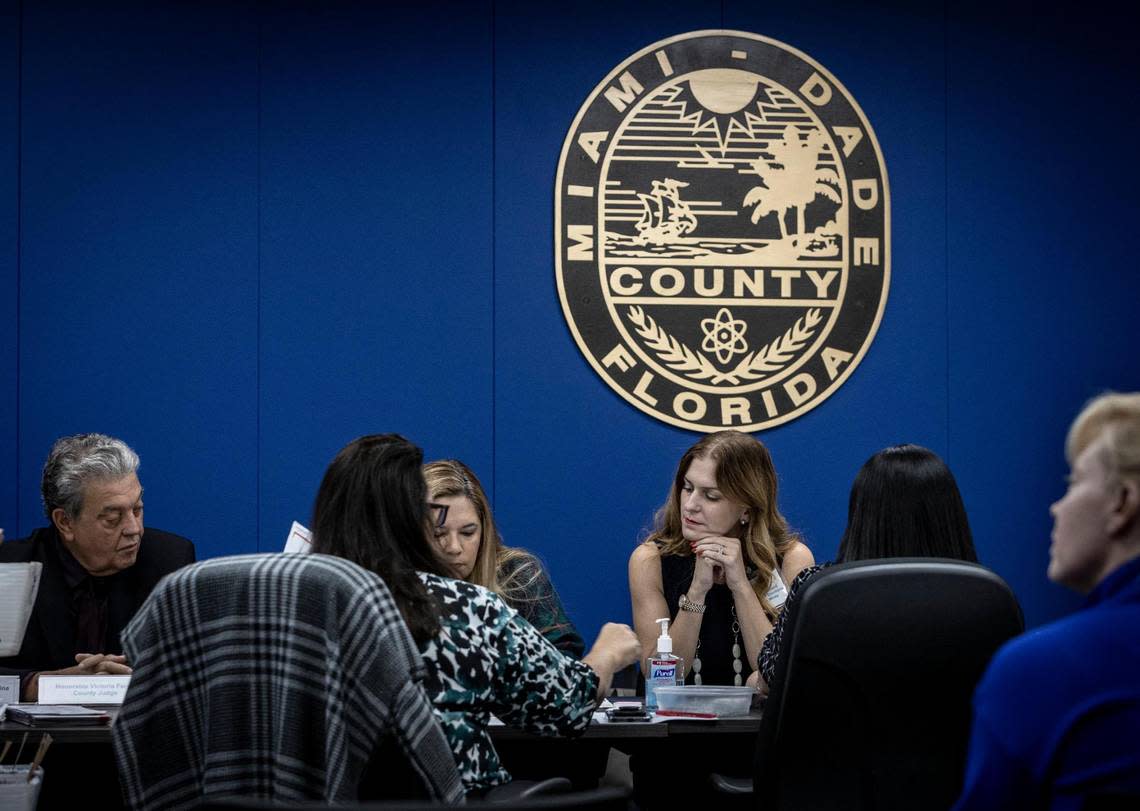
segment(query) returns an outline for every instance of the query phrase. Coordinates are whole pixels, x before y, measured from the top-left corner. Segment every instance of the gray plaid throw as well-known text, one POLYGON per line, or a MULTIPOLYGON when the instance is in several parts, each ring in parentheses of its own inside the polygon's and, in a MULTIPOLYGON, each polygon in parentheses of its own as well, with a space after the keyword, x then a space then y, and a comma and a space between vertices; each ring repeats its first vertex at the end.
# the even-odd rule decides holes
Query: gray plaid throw
POLYGON ((123 648, 134 671, 128 694, 111 733, 125 799, 133 809, 172 809, 192 807, 206 798, 233 796, 279 800, 357 801, 361 777, 381 734, 392 733, 435 800, 462 803, 463 790, 454 760, 420 682, 424 672, 422 660, 385 584, 379 577, 350 562, 330 556, 272 554, 218 558, 189 566, 164 578, 122 634, 123 648))

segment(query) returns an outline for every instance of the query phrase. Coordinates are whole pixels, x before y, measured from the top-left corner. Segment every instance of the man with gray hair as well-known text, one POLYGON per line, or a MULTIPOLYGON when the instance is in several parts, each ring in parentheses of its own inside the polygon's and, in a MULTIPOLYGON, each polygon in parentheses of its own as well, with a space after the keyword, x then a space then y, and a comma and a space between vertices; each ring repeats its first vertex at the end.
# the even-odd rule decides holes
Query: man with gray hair
POLYGON ((51 523, 23 540, 0 543, 0 562, 39 562, 43 565, 40 588, 19 655, 0 659, 0 673, 20 674, 23 701, 37 700, 39 675, 129 674, 131 670, 122 653, 119 635, 162 576, 195 561, 194 546, 188 539, 154 529, 146 531, 144 541, 142 488, 137 475, 139 457, 125 442, 102 434, 83 434, 57 439, 44 466, 41 490, 45 514, 51 523))

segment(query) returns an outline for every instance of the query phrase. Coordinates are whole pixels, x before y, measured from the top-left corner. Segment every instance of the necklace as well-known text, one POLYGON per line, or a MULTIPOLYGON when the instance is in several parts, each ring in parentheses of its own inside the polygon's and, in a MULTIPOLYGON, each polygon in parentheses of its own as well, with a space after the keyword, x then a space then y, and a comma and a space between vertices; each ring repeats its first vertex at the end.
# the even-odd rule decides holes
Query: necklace
MULTIPOLYGON (((743 667, 739 634, 739 623, 736 615, 735 606, 731 606, 733 641, 732 652, 733 656, 734 684, 740 687, 743 682, 742 671, 743 667)), ((701 642, 698 636, 692 667, 694 685, 700 686, 703 682, 701 674, 702 664, 700 658, 700 650, 701 642)))

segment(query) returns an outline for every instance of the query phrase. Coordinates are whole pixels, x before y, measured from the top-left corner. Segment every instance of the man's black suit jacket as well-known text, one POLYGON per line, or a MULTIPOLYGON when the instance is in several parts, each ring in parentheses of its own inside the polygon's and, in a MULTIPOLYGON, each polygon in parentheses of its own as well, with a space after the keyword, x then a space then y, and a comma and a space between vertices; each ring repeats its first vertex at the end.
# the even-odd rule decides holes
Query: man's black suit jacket
MULTIPOLYGON (((28 538, 0 543, 0 562, 39 562, 43 564, 38 594, 19 654, 13 657, 0 658, 0 673, 24 675, 29 672, 61 669, 75 665, 75 629, 71 611, 71 592, 65 581, 58 555, 49 546, 59 542, 57 530, 51 526, 35 530, 28 538)), ((183 537, 152 528, 145 528, 135 563, 130 567, 108 577, 107 630, 108 650, 81 652, 118 654, 122 652, 120 634, 158 582, 167 574, 195 561, 195 550, 191 541, 183 537)))

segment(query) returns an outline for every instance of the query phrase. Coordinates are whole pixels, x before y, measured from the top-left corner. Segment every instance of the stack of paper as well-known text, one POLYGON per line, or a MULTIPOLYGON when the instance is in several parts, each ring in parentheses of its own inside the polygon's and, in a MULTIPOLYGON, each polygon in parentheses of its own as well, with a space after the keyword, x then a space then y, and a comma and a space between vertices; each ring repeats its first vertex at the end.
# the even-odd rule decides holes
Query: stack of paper
POLYGON ((5 657, 18 655, 22 644, 27 623, 34 606, 40 580, 42 564, 38 562, 27 563, 0 563, 0 657, 5 657))
POLYGON ((79 705, 17 704, 9 704, 6 709, 7 720, 32 726, 73 726, 104 725, 110 722, 110 715, 106 712, 79 705))

